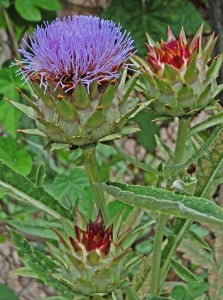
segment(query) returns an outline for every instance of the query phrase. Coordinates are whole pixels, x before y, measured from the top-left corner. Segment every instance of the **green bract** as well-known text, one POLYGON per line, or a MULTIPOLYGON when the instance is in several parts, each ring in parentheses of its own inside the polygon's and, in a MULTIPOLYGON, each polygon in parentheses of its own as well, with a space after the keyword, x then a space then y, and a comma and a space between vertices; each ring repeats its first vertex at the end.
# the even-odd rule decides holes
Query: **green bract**
MULTIPOLYGON (((46 93, 35 84, 32 84, 35 95, 34 101, 25 97, 23 98, 28 101, 29 107, 12 101, 10 103, 36 121, 39 130, 23 130, 24 133, 39 135, 47 138, 52 142, 67 143, 73 145, 82 145, 95 143, 101 139, 114 139, 118 133, 122 135, 122 130, 127 121, 136 110, 140 109, 137 98, 133 98, 129 99, 138 77, 138 73, 129 79, 127 77, 127 69, 124 70, 119 83, 115 79, 114 83, 100 85, 95 82, 91 84, 89 93, 84 85, 79 84, 71 95, 65 94, 59 87, 55 92, 54 87, 50 87, 46 93)), ((123 134, 129 133, 125 129, 123 134)))
POLYGON ((191 41, 188 43, 183 28, 178 38, 175 38, 170 29, 168 29, 168 38, 167 42, 156 43, 151 37, 147 35, 148 41, 148 54, 146 61, 138 57, 135 58, 138 63, 142 65, 144 82, 140 85, 144 94, 149 99, 156 98, 152 105, 155 110, 164 114, 174 116, 181 116, 196 113, 213 102, 215 97, 222 89, 222 85, 218 85, 216 79, 218 77, 220 68, 222 64, 223 57, 220 55, 211 60, 211 54, 216 43, 216 39, 213 33, 210 37, 203 49, 201 44, 202 40, 202 34, 203 26, 201 26, 191 41))
POLYGON ((130 246, 135 240, 145 224, 136 228, 132 231, 128 230, 123 231, 121 226, 123 213, 118 214, 110 226, 105 227, 102 217, 100 213, 95 221, 85 222, 84 218, 77 211, 75 221, 78 225, 73 225, 65 219, 61 220, 64 228, 64 232, 54 229, 58 237, 58 244, 52 243, 48 243, 49 251, 50 256, 47 256, 42 252, 34 250, 22 236, 13 231, 12 234, 14 242, 20 253, 23 261, 26 265, 29 271, 48 285, 52 285, 61 291, 66 290, 70 292, 77 299, 92 299, 92 297, 98 297, 112 293, 118 289, 125 288, 130 285, 128 274, 132 267, 140 263, 141 259, 138 255, 133 257, 130 253, 130 246), (43 267, 46 263, 45 273, 43 267))

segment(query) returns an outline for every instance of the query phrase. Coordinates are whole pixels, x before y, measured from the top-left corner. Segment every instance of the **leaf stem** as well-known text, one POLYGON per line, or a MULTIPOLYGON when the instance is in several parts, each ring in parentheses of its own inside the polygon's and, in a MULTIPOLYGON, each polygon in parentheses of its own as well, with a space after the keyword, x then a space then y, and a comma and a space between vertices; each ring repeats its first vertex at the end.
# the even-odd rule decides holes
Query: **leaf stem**
MULTIPOLYGON (((169 270, 171 260, 177 249, 179 245, 182 240, 187 229, 190 225, 191 224, 191 220, 182 220, 182 224, 175 236, 173 240, 169 241, 165 248, 163 254, 167 249, 167 254, 164 259, 164 262, 161 269, 160 274, 160 280, 162 283, 165 279, 169 270)), ((179 117, 178 129, 176 143, 175 150, 173 158, 173 164, 181 163, 183 158, 184 153, 187 139, 188 136, 190 119, 191 118, 179 117)))
POLYGON ((86 148, 82 151, 84 151, 84 165, 90 182, 93 193, 94 201, 98 210, 101 210, 104 219, 107 224, 109 220, 109 214, 104 195, 103 191, 97 186, 95 184, 101 181, 100 175, 96 158, 95 151, 95 146, 91 146, 93 147, 86 148))
POLYGON ((168 216, 164 214, 159 214, 158 217, 155 230, 155 236, 154 241, 153 252, 151 270, 151 296, 159 296, 160 282, 160 274, 161 254, 161 250, 163 237, 165 225, 167 220, 168 216))

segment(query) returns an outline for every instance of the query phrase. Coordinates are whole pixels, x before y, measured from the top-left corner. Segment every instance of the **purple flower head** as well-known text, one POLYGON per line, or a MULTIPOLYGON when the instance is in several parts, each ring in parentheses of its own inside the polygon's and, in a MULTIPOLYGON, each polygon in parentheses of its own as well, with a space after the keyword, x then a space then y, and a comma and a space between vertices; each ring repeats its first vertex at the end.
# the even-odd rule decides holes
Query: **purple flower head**
POLYGON ((88 87, 92 82, 96 81, 100 84, 119 77, 119 71, 121 67, 134 52, 134 48, 133 41, 130 37, 129 33, 121 32, 121 26, 110 21, 91 16, 74 16, 72 17, 66 17, 62 20, 58 19, 50 23, 46 22, 42 27, 38 26, 34 32, 33 36, 29 38, 29 43, 23 40, 23 45, 19 50, 23 57, 19 63, 21 70, 25 78, 38 82, 46 90, 49 84, 53 85, 55 88, 60 87, 66 92, 72 92, 78 83, 81 83, 88 87))

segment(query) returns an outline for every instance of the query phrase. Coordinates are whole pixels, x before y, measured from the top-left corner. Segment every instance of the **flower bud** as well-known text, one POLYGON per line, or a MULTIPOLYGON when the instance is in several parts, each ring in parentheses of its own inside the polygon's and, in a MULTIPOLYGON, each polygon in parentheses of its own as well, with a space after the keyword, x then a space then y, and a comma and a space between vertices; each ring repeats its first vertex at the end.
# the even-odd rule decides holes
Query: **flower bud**
POLYGON ((166 42, 157 43, 147 34, 148 42, 147 47, 148 51, 146 61, 137 60, 143 64, 143 71, 146 83, 144 91, 148 98, 156 98, 152 105, 156 111, 169 115, 176 116, 186 115, 196 113, 213 102, 216 95, 221 91, 222 87, 217 85, 216 78, 218 77, 220 68, 222 64, 222 54, 211 60, 211 55, 217 40, 212 34, 204 47, 202 47, 202 34, 203 26, 201 26, 193 38, 188 43, 183 27, 180 33, 179 37, 175 38, 170 28, 168 28, 168 37, 166 42))
MULTIPOLYGON (((58 247, 56 248, 50 244, 51 253, 57 261, 59 266, 57 273, 53 274, 59 281, 69 287, 74 293, 85 296, 93 296, 110 294, 118 289, 127 287, 130 284, 127 275, 130 268, 139 262, 140 257, 134 257, 132 263, 129 255, 130 249, 128 248, 129 242, 129 230, 121 234, 120 228, 121 224, 119 218, 123 216, 122 213, 115 222, 106 228, 101 212, 99 212, 95 221, 90 220, 87 224, 84 222, 80 222, 80 215, 83 221, 84 217, 77 211, 75 220, 82 224, 81 226, 76 224, 73 236, 70 236, 70 232, 66 234, 55 229, 55 232, 59 238, 58 247)), ((130 233, 130 239, 133 243, 133 239, 130 233)), ((139 235, 134 234, 135 238, 139 235)))

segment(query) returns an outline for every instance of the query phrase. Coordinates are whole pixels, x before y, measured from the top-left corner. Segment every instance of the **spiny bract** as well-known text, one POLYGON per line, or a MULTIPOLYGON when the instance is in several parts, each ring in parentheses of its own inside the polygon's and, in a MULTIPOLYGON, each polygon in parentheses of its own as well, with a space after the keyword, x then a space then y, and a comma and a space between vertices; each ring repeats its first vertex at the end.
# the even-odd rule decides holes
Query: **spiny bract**
POLYGON ((222 64, 223 57, 220 55, 211 60, 211 55, 217 40, 212 34, 204 47, 202 47, 202 38, 203 26, 201 26, 190 42, 188 42, 183 28, 180 33, 179 37, 175 38, 170 28, 168 28, 168 38, 166 42, 157 43, 147 34, 148 43, 147 47, 148 51, 146 60, 141 59, 136 57, 137 62, 142 65, 144 75, 145 83, 142 87, 144 94, 149 98, 156 98, 152 104, 155 110, 168 115, 179 116, 195 113, 207 106, 214 101, 215 96, 221 91, 222 85, 218 86, 216 79, 218 77, 220 68, 222 64))
POLYGON ((20 51, 23 58, 17 62, 24 79, 30 82, 34 92, 34 99, 27 99, 31 107, 27 108, 12 101, 11 103, 35 120, 39 130, 24 130, 25 133, 32 133, 47 137, 50 141, 75 145, 82 145, 94 143, 103 138, 120 132, 127 120, 138 107, 137 99, 128 100, 137 79, 137 72, 131 79, 127 75, 128 66, 126 62, 134 53, 133 41, 126 32, 121 32, 121 26, 111 21, 89 16, 75 16, 62 19, 57 19, 51 23, 45 23, 43 27, 38 26, 33 35, 28 42, 24 41, 20 51))
POLYGON ((118 289, 128 287, 130 283, 128 276, 130 269, 140 263, 141 259, 139 256, 131 258, 129 246, 138 235, 139 229, 134 229, 131 233, 129 230, 122 232, 121 224, 120 220, 123 218, 123 213, 119 214, 114 222, 106 227, 101 213, 99 212, 97 218, 86 223, 84 217, 78 212, 76 212, 74 231, 71 237, 70 232, 66 234, 55 229, 55 231, 59 238, 58 247, 48 243, 51 253, 58 263, 58 269, 53 272, 52 276, 61 282, 82 299, 89 299, 84 297, 110 294, 118 289))

